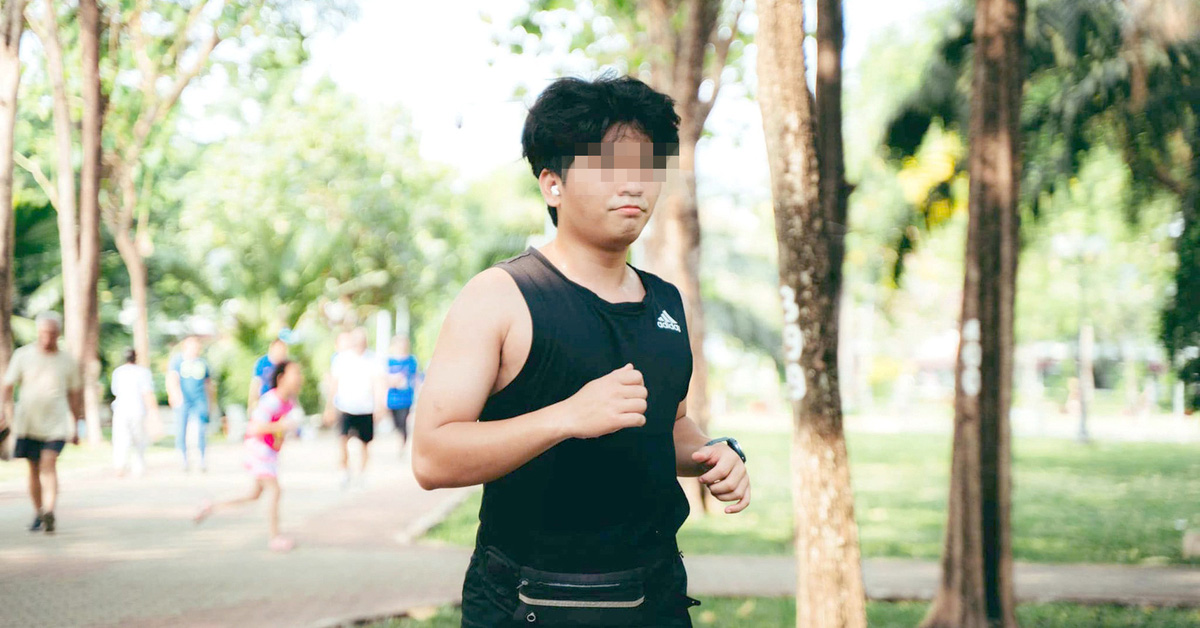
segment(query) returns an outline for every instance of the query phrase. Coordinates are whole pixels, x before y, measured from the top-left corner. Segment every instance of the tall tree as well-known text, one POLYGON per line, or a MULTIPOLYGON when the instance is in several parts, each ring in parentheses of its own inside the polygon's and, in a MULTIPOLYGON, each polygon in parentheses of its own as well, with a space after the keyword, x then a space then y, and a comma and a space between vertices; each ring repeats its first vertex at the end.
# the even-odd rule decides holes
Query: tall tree
POLYGON ((122 132, 113 134, 112 148, 103 155, 106 166, 110 169, 114 189, 113 201, 104 207, 103 216, 106 225, 113 235, 117 250, 129 274, 131 295, 135 313, 133 328, 134 344, 140 365, 148 365, 151 357, 146 257, 150 251, 146 220, 139 221, 135 230, 135 219, 139 205, 139 176, 144 174, 142 160, 153 132, 161 127, 189 84, 208 68, 210 57, 219 44, 254 19, 265 2, 249 2, 245 6, 223 7, 212 16, 216 3, 198 0, 187 5, 172 3, 138 3, 122 21, 121 34, 131 53, 132 71, 137 75, 137 99, 127 98, 121 113, 129 120, 122 120, 122 132), (148 22, 158 25, 149 33, 144 25, 148 22))
POLYGON ((721 75, 727 63, 730 46, 736 37, 741 5, 737 6, 726 37, 718 38, 718 20, 722 6, 721 0, 645 0, 639 7, 650 23, 649 83, 674 98, 680 119, 679 140, 680 183, 658 202, 654 221, 644 246, 648 266, 677 285, 683 298, 689 322, 691 348, 695 363, 688 394, 688 406, 701 428, 706 428, 711 418, 708 389, 708 367, 704 352, 705 320, 700 281, 701 230, 695 171, 696 148, 721 86, 721 75), (701 99, 701 86, 707 79, 712 86, 712 95, 706 100, 701 99))
POLYGON ((18 89, 20 77, 19 47, 25 24, 24 12, 25 0, 4 0, 0 8, 0 373, 5 372, 12 353, 13 337, 11 323, 13 308, 13 254, 14 238, 13 189, 14 145, 18 89))
MULTIPOLYGON (((110 96, 113 103, 113 131, 102 161, 111 174, 111 201, 102 208, 103 220, 113 235, 116 247, 129 273, 131 294, 135 312, 134 343, 140 361, 147 362, 150 354, 149 297, 147 259, 152 249, 143 189, 152 182, 153 166, 146 158, 154 141, 161 138, 168 120, 186 89, 214 67, 214 52, 226 41, 263 44, 247 50, 244 65, 298 63, 303 60, 304 19, 317 18, 328 23, 352 11, 348 0, 322 0, 316 3, 291 0, 192 0, 184 2, 162 0, 141 2, 126 11, 114 27, 120 30, 113 39, 126 48, 130 54, 115 56, 120 71, 127 71, 134 82, 130 87, 115 82, 110 96)), ((231 62, 226 65, 233 75, 246 70, 231 62)))
POLYGON ((89 443, 99 443, 102 439, 99 414, 100 393, 98 385, 99 364, 98 351, 99 332, 97 283, 99 276, 99 163, 101 112, 99 93, 99 10, 94 2, 81 2, 78 17, 83 97, 83 165, 86 170, 77 195, 75 186, 73 120, 60 33, 59 8, 53 0, 46 0, 40 19, 30 21, 46 52, 46 67, 53 90, 57 191, 47 193, 58 212, 59 234, 61 244, 65 333, 68 347, 84 370, 85 380, 85 410, 89 443))
POLYGON ((806 83, 804 8, 801 0, 760 0, 758 42, 759 101, 762 111, 771 174, 779 258, 780 290, 784 314, 784 352, 788 394, 793 404, 794 436, 793 499, 796 506, 797 627, 858 627, 866 625, 864 589, 838 382, 838 308, 847 187, 844 178, 841 132, 841 63, 842 25, 840 0, 818 0, 817 94, 811 94, 806 83))
POLYGON ((83 291, 77 304, 85 321, 82 338, 75 339, 80 343, 80 362, 84 377, 85 408, 88 441, 94 444, 103 441, 98 412, 103 397, 99 384, 101 366, 99 357, 100 335, 99 307, 97 290, 100 276, 100 214, 101 142, 104 106, 100 86, 99 45, 101 34, 101 17, 97 0, 79 0, 82 96, 81 135, 82 155, 79 206, 79 261, 78 274, 79 288, 83 291))
POLYGON ((1009 413, 1012 387, 1013 327, 1019 230, 1020 120, 1023 81, 1025 0, 976 0, 969 154, 969 215, 959 347, 956 371, 955 424, 948 516, 940 586, 923 624, 926 628, 980 628, 1016 626, 1010 523, 1011 495, 1011 454, 1009 413))
MULTIPOLYGON (((1162 313, 1162 341, 1176 358, 1180 376, 1200 384, 1200 358, 1185 358, 1200 349, 1200 301, 1192 297, 1200 283, 1194 270, 1195 244, 1200 238, 1200 222, 1194 218, 1200 191, 1200 121, 1194 107, 1200 96, 1200 7, 1194 0, 1040 0, 1030 5, 1028 39, 1025 43, 1027 87, 1023 94, 1021 198, 1030 215, 1038 218, 1078 176, 1088 154, 1097 146, 1113 146, 1123 154, 1131 174, 1128 194, 1122 195, 1130 220, 1137 221, 1142 209, 1156 196, 1164 193, 1178 200, 1182 224, 1175 241, 1179 257, 1174 290, 1162 313)), ((897 160, 912 156, 937 122, 953 133, 968 127, 967 87, 976 16, 966 9, 955 12, 924 74, 920 88, 895 115, 887 130, 886 143, 897 160)), ((930 187, 928 198, 916 206, 909 222, 914 226, 930 227, 945 223, 948 214, 937 210, 947 196, 951 181, 961 175, 963 165, 957 163, 945 182, 930 187)), ((911 230, 901 229, 900 252, 912 248, 911 230)))

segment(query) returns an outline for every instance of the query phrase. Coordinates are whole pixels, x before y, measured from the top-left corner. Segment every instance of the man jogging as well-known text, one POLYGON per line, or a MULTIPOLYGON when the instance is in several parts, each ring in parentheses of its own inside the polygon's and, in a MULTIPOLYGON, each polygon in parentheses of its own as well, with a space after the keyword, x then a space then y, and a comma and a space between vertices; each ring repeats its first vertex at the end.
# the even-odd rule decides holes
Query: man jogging
POLYGON ((367 330, 356 327, 348 336, 346 349, 337 353, 332 362, 331 371, 331 400, 326 412, 326 423, 331 424, 332 420, 338 421, 340 436, 340 466, 343 473, 342 488, 348 488, 352 480, 350 468, 349 442, 352 437, 356 438, 362 443, 359 471, 357 480, 360 487, 365 485, 365 473, 369 458, 369 447, 374 437, 374 424, 377 418, 382 418, 386 402, 386 389, 383 379, 384 370, 373 353, 368 350, 367 330))
POLYGON ((675 286, 626 264, 627 252, 650 218, 678 140, 678 119, 670 99, 633 78, 561 79, 545 89, 528 114, 521 142, 558 233, 553 241, 482 272, 466 285, 447 315, 418 402, 414 432, 414 474, 425 489, 484 484, 477 543, 463 586, 464 627, 535 625, 633 626, 690 626, 685 572, 674 538, 690 509, 676 476, 696 476, 734 514, 750 503, 750 485, 741 451, 731 439, 710 440, 685 413, 692 362, 682 301, 675 286))

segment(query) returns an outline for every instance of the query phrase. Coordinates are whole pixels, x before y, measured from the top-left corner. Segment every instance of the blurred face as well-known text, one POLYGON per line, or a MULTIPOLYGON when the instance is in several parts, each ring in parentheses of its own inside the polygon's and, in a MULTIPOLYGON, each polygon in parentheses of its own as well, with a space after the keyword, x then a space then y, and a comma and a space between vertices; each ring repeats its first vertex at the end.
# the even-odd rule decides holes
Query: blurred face
POLYGON ((301 389, 304 380, 302 370, 299 363, 291 362, 287 366, 278 381, 278 388, 288 394, 295 394, 301 389))
POLYGON ((272 363, 279 363, 288 358, 288 347, 284 342, 276 341, 270 345, 268 352, 268 357, 272 363))
POLYGON ((190 337, 185 339, 181 349, 183 356, 189 359, 194 359, 200 357, 202 348, 199 339, 195 337, 190 337))
POLYGON ((44 351, 53 351, 57 349, 57 342, 60 331, 58 325, 54 321, 44 320, 37 324, 36 330, 37 332, 37 342, 39 347, 44 351))
POLYGON ((649 220, 662 188, 667 170, 663 164, 655 164, 653 145, 644 134, 626 127, 613 127, 600 145, 589 147, 588 154, 577 156, 561 182, 553 173, 544 172, 541 181, 547 204, 557 207, 559 228, 580 236, 587 241, 609 250, 623 250, 635 241, 649 220), (550 185, 556 185, 560 194, 554 195, 550 185))
POLYGON ((368 347, 367 333, 360 328, 353 332, 350 341, 350 349, 358 353, 362 353, 366 351, 368 347))

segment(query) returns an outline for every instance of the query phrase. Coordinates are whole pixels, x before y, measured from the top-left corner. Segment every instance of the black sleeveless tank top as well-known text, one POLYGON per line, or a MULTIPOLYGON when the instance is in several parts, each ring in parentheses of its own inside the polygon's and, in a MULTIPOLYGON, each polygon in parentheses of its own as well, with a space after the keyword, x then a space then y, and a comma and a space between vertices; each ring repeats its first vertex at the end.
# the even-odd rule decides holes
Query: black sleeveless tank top
POLYGON ((524 253, 497 265, 513 277, 527 304, 532 321, 532 340, 528 359, 514 380, 487 400, 479 421, 504 420, 540 409, 571 397, 589 382, 631 362, 643 374, 648 393, 645 425, 593 439, 570 439, 555 446, 504 477, 484 485, 478 545, 493 546, 521 564, 549 571, 592 572, 618 571, 646 563, 648 553, 671 545, 690 508, 676 478, 673 430, 678 404, 685 398, 692 370, 692 359, 681 298, 676 288, 655 275, 635 269, 647 293, 641 302, 611 303, 566 277, 535 248, 524 253))

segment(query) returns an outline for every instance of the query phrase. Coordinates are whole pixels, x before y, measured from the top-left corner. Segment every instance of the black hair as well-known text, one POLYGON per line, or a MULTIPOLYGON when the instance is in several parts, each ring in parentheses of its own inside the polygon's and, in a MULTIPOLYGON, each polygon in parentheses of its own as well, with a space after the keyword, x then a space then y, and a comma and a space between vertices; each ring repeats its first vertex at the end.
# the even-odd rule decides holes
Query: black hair
MULTIPOLYGON (((538 178, 544 169, 563 177, 577 156, 592 153, 613 126, 626 126, 645 135, 653 144, 655 168, 665 168, 667 157, 678 154, 678 134, 679 116, 675 113, 673 100, 637 79, 626 76, 605 75, 591 81, 570 77, 557 79, 541 93, 529 111, 522 134, 523 157, 529 161, 534 176, 538 178)), ((557 226, 557 210, 549 205, 548 210, 553 223, 557 226)))
POLYGON ((124 358, 126 363, 132 364, 136 362, 137 355, 136 350, 132 348, 128 348, 124 354, 124 358))
POLYGON ((289 366, 299 363, 285 359, 273 367, 269 376, 270 381, 270 385, 269 389, 273 390, 278 387, 279 380, 285 372, 289 366))

